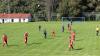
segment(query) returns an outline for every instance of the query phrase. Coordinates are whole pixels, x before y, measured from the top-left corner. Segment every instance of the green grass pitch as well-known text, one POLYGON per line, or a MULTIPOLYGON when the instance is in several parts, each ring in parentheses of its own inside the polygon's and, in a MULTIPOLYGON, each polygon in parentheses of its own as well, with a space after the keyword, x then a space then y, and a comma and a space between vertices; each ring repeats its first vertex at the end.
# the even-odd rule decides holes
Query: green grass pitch
POLYGON ((0 56, 100 56, 100 36, 97 37, 95 33, 96 25, 100 23, 98 22, 74 22, 73 24, 73 28, 76 32, 76 40, 74 44, 74 47, 75 49, 71 51, 68 50, 68 42, 69 42, 68 38, 69 34, 66 29, 67 29, 67 25, 65 22, 65 32, 63 33, 62 34, 61 29, 62 23, 60 22, 34 22, 30 23, 12 23, 4 24, 0 24, 0 38, 1 38, 3 33, 6 33, 8 37, 8 45, 10 46, 2 47, 2 40, 0 40, 0 56), (41 25, 43 30, 44 29, 46 28, 48 32, 48 38, 46 39, 44 39, 43 35, 43 31, 39 32, 38 29, 38 25, 41 25), (24 40, 23 36, 24 32, 28 32, 29 33, 28 44, 26 47, 24 44, 24 40), (52 39, 51 34, 51 32, 54 27, 56 31, 56 35, 55 39, 52 39))

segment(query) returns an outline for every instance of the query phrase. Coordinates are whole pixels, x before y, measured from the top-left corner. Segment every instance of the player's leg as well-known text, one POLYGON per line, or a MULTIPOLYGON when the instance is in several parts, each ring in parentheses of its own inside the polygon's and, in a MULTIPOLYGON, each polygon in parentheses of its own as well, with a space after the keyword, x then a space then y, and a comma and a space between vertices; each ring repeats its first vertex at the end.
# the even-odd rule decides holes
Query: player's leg
POLYGON ((39 31, 41 31, 41 28, 39 28, 39 31))
POLYGON ((64 32, 64 28, 63 27, 62 32, 64 32))
POLYGON ((52 37, 54 37, 54 33, 52 31, 52 37))
POLYGON ((27 45, 27 39, 26 37, 24 41, 25 45, 27 45))
POLYGON ((74 49, 72 44, 71 47, 73 49, 74 49))
POLYGON ((27 44, 27 39, 25 42, 26 46, 27 44))
POLYGON ((64 32, 64 27, 62 27, 62 32, 64 32))
POLYGON ((56 37, 56 33, 54 33, 54 37, 56 37))
POLYGON ((69 52, 71 50, 70 43, 69 45, 69 52))
POLYGON ((69 32, 69 28, 68 26, 68 30, 69 32))
POLYGON ((5 43, 3 43, 3 48, 5 45, 5 43))
POLYGON ((71 51, 72 47, 71 48, 71 44, 69 44, 69 51, 71 51))
POLYGON ((70 46, 70 50, 73 50, 74 49, 72 43, 70 46))
POLYGON ((98 37, 99 35, 99 30, 98 32, 98 37))
POLYGON ((7 40, 6 39, 5 44, 8 46, 7 40))
POLYGON ((53 34, 53 37, 57 36, 56 35, 55 31, 53 34))
POLYGON ((53 33, 51 33, 52 38, 53 37, 53 33))
POLYGON ((53 32, 53 37, 54 39, 55 35, 53 32))
POLYGON ((65 31, 64 27, 63 29, 63 33, 65 31))
POLYGON ((5 45, 5 40, 3 43, 3 48, 5 45))
POLYGON ((3 45, 4 48, 5 44, 5 42, 3 45))
POLYGON ((47 37, 45 33, 44 36, 45 40, 47 37))
POLYGON ((25 44, 27 44, 27 40, 25 38, 25 44))
POLYGON ((96 36, 98 36, 97 30, 96 32, 96 36))

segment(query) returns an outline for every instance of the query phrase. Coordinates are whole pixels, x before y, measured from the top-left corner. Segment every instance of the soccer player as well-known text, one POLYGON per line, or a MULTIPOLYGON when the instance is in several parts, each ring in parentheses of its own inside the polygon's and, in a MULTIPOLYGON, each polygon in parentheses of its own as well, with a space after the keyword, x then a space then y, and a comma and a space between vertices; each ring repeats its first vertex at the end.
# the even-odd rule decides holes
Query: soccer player
POLYGON ((26 46, 27 44, 28 36, 28 32, 25 32, 24 35, 24 42, 26 46))
POLYGON ((99 34, 99 27, 97 25, 96 30, 96 36, 100 35, 99 34))
POLYGON ((73 42, 71 36, 69 36, 69 50, 73 49, 73 42))
POLYGON ((45 28, 44 33, 44 37, 46 40, 47 36, 47 32, 45 28))
POLYGON ((62 32, 64 32, 64 24, 62 27, 62 32))
POLYGON ((8 47, 7 39, 7 35, 5 34, 3 34, 2 38, 3 44, 3 48, 6 44, 8 47))
POLYGON ((39 31, 41 31, 41 25, 39 25, 39 31))
POLYGON ((71 29, 71 26, 68 22, 68 30, 70 33, 71 29))
POLYGON ((55 37, 55 32, 54 29, 51 33, 53 38, 55 37))

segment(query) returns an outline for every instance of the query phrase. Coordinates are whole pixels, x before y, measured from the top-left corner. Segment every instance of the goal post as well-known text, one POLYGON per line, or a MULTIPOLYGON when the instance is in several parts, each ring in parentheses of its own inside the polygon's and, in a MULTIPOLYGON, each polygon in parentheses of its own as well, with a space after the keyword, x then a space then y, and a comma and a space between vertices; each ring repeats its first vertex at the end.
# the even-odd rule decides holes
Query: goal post
POLYGON ((62 17, 62 22, 65 21, 81 21, 85 22, 85 17, 62 17))

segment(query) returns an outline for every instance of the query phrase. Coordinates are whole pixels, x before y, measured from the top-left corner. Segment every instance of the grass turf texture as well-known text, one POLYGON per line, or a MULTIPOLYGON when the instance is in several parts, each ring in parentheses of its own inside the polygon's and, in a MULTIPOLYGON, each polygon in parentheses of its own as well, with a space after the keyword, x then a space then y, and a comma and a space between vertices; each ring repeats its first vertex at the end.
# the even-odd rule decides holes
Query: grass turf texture
MULTIPOLYGON (((60 22, 36 22, 32 23, 12 23, 4 24, 0 24, 0 35, 2 38, 2 34, 5 33, 7 34, 8 38, 8 42, 9 46, 5 47, 2 47, 2 41, 0 41, 0 56, 99 56, 100 54, 100 36, 98 37, 96 36, 95 31, 96 25, 100 22, 74 22, 73 24, 73 28, 76 32, 76 40, 74 46, 75 49, 71 51, 68 50, 68 44, 69 40, 68 39, 69 33, 68 33, 66 29, 65 32, 63 33, 62 34, 61 29, 62 23, 60 22), (43 31, 39 32, 38 29, 38 25, 42 25, 42 29, 46 28, 48 32, 48 38, 46 39, 44 39, 43 35, 43 31), (23 36, 24 32, 27 32, 25 31, 29 32, 28 44, 26 47, 24 44, 24 40, 23 36), (51 34, 51 32, 54 27, 56 30, 56 35, 55 39, 52 39, 51 34)), ((66 24, 65 22, 65 26, 68 26, 66 24)), ((68 28, 66 27, 65 27, 65 29, 68 28)))

